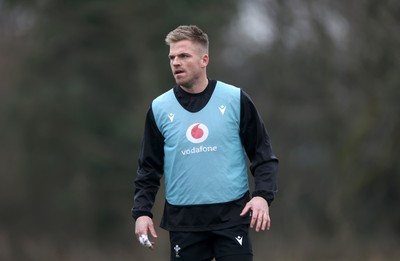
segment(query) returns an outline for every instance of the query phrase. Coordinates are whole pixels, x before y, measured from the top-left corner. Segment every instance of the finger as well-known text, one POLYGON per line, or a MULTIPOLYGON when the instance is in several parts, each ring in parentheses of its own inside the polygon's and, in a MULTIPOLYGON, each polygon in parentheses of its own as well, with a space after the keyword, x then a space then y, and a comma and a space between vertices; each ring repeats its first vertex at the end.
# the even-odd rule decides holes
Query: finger
POLYGON ((247 214, 251 208, 251 205, 246 204, 246 205, 240 214, 240 216, 243 216, 247 214))
POLYGON ((263 213, 263 218, 261 230, 265 231, 266 227, 267 229, 268 221, 268 216, 266 212, 263 213))
POLYGON ((253 227, 257 224, 258 218, 258 212, 255 212, 254 209, 252 214, 250 227, 253 228, 255 228, 253 227))
POLYGON ((150 243, 152 244, 149 248, 150 250, 154 250, 154 244, 156 243, 152 242, 150 243))
POLYGON ((263 219, 263 215, 261 211, 259 212, 258 213, 257 217, 256 232, 259 232, 261 227, 262 227, 263 219))
POLYGON ((269 230, 270 230, 271 222, 270 216, 268 214, 267 224, 266 229, 269 230))
POLYGON ((263 231, 267 229, 268 230, 270 229, 270 225, 271 221, 268 213, 267 212, 263 214, 263 221, 261 229, 263 230, 263 231))
POLYGON ((139 239, 140 244, 148 248, 153 249, 153 245, 148 238, 148 236, 143 234, 143 235, 140 236, 139 239))
POLYGON ((157 233, 156 232, 153 224, 152 223, 149 227, 149 230, 151 234, 154 238, 157 238, 157 233))
POLYGON ((147 236, 148 232, 148 231, 147 227, 143 228, 137 228, 135 231, 136 237, 139 239, 140 236, 145 235, 147 236))
POLYGON ((154 250, 154 246, 155 242, 153 241, 149 242, 151 243, 151 246, 149 248, 150 250, 154 250))
POLYGON ((138 239, 139 239, 141 235, 146 235, 147 237, 147 231, 145 230, 137 230, 136 229, 135 234, 137 238, 138 239))

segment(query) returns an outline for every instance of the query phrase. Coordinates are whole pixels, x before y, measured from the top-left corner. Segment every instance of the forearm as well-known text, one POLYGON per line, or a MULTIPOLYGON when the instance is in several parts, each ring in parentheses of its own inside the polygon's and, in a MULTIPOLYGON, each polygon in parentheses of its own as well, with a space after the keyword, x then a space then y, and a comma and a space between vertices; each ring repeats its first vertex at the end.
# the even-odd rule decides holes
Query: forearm
POLYGON ((139 158, 137 175, 135 181, 135 188, 134 205, 132 209, 132 215, 134 219, 144 215, 151 217, 153 216, 151 210, 154 204, 157 193, 160 186, 160 180, 163 174, 163 159, 164 155, 163 152, 164 140, 155 123, 151 108, 149 110, 146 119, 144 136, 139 158))
POLYGON ((253 197, 260 196, 264 198, 270 206, 277 192, 277 182, 276 177, 277 179, 278 165, 278 158, 271 158, 270 160, 266 161, 262 164, 258 165, 257 167, 251 168, 254 178, 255 185, 254 190, 252 194, 253 197))
POLYGON ((254 177, 255 185, 255 189, 252 195, 255 196, 260 196, 267 200, 268 204, 271 204, 277 191, 277 187, 276 178, 278 170, 278 165, 279 161, 273 153, 269 135, 265 126, 255 106, 248 95, 242 91, 241 102, 241 130, 240 130, 242 142, 250 162, 250 171, 254 177))
POLYGON ((137 177, 135 181, 135 188, 134 205, 132 209, 132 216, 135 220, 139 217, 144 215, 152 218, 153 216, 151 210, 154 204, 157 193, 160 185, 160 181, 161 175, 155 172, 147 172, 143 169, 139 169, 137 177))

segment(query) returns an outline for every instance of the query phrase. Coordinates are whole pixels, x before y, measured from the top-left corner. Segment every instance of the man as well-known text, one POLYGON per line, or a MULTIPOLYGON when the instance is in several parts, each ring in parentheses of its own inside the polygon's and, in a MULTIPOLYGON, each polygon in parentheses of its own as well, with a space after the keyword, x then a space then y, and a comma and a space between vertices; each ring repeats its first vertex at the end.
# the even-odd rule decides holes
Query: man
POLYGON ((153 222, 151 210, 159 187, 161 176, 165 177, 166 198, 164 212, 160 226, 169 231, 171 246, 171 260, 199 261, 216 259, 218 261, 245 261, 252 260, 252 249, 249 234, 249 227, 258 231, 270 228, 269 207, 277 190, 276 180, 278 161, 272 151, 268 134, 256 108, 247 94, 239 88, 207 77, 206 69, 209 61, 208 48, 208 36, 196 26, 180 26, 168 34, 165 41, 169 47, 169 57, 171 69, 177 85, 154 100, 146 116, 145 130, 135 182, 136 187, 132 215, 135 220, 135 234, 142 244, 153 249, 155 244, 148 239, 149 233, 155 238, 157 237, 153 222), (250 197, 245 152, 250 160, 250 169, 255 179, 255 190, 250 197))

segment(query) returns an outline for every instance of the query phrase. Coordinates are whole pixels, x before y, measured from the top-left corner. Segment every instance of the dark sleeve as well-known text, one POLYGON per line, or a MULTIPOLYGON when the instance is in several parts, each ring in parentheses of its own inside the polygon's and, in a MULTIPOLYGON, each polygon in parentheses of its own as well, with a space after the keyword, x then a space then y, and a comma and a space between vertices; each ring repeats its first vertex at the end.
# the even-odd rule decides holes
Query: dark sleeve
POLYGON ((240 133, 241 140, 250 162, 250 170, 253 176, 254 176, 255 186, 252 196, 260 196, 266 199, 269 205, 271 204, 277 191, 277 186, 276 179, 278 168, 278 159, 273 153, 269 135, 263 122, 254 104, 249 96, 242 89, 241 94, 241 110, 240 133))
POLYGON ((160 180, 163 174, 164 154, 164 139, 155 122, 154 116, 151 107, 146 115, 144 135, 138 162, 138 166, 137 175, 135 181, 135 187, 134 204, 132 210, 132 217, 136 220, 138 217, 146 215, 152 218, 153 216, 151 212, 152 207, 153 207, 156 195, 160 186, 160 180))

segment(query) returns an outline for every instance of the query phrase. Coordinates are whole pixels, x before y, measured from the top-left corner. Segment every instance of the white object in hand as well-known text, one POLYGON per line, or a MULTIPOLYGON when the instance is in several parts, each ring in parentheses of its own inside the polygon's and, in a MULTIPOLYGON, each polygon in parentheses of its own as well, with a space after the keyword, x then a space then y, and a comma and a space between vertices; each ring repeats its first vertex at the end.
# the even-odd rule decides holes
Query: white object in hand
POLYGON ((148 238, 148 236, 144 234, 139 237, 139 242, 144 246, 149 248, 152 247, 152 244, 148 238))

